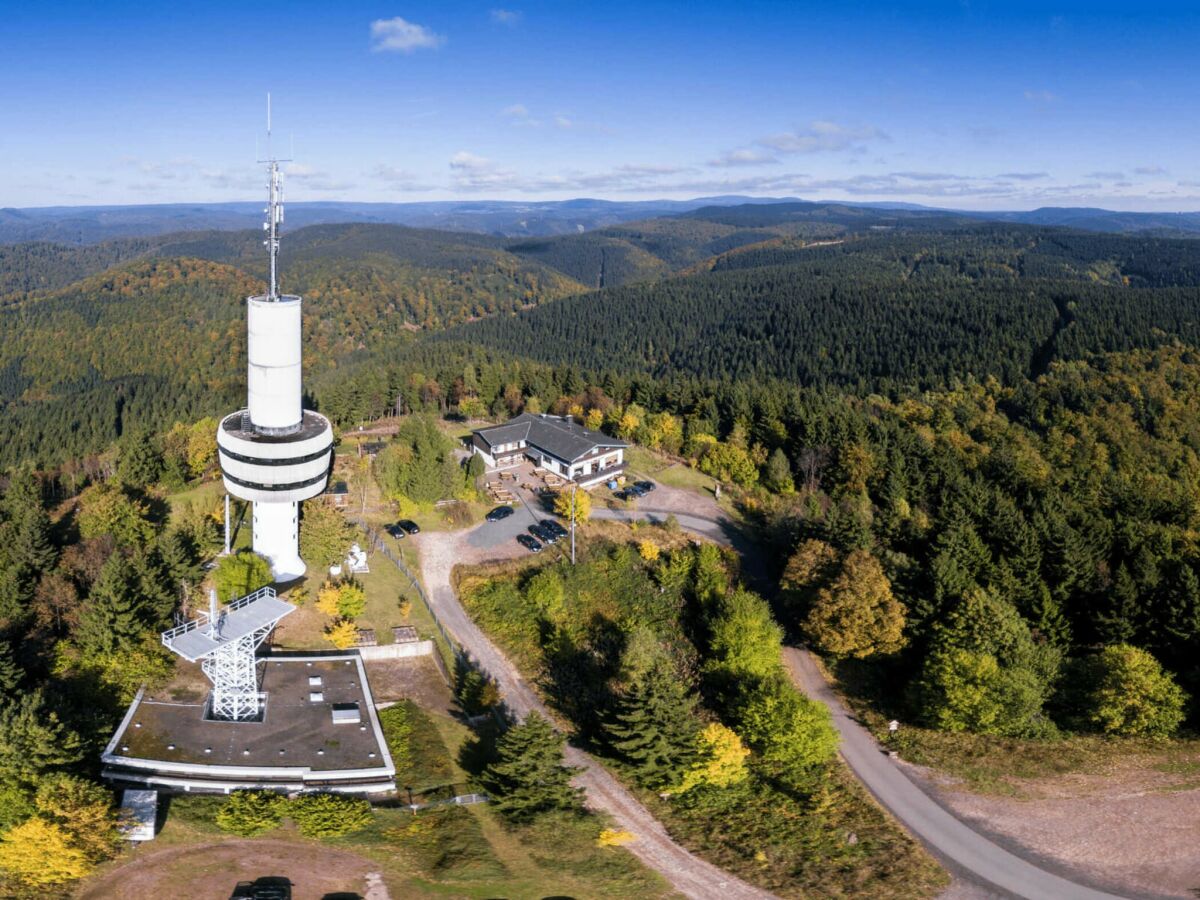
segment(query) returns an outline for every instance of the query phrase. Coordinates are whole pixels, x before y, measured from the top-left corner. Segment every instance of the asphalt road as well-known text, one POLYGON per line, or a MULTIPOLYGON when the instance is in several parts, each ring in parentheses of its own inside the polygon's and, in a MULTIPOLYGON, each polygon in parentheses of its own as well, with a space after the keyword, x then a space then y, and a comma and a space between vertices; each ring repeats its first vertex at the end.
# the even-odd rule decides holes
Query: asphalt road
MULTIPOLYGON (((829 708, 841 738, 840 753, 854 773, 880 803, 952 871, 970 881, 1009 896, 1039 900, 1119 900, 1120 896, 1066 879, 998 845, 943 808, 908 777, 878 745, 871 734, 853 719, 806 651, 791 646, 784 650, 784 662, 797 687, 829 708)), ((649 508, 634 510, 593 509, 593 517, 623 520, 638 519, 660 521, 673 513, 682 528, 696 535, 732 547, 745 554, 747 547, 756 558, 757 552, 727 518, 687 514, 649 508)))

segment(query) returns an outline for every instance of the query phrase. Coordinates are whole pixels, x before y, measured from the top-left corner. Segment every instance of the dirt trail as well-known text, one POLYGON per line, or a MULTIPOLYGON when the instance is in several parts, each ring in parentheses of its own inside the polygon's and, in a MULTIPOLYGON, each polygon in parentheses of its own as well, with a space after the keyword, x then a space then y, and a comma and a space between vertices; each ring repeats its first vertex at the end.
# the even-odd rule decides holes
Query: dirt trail
MULTIPOLYGON (((579 749, 568 747, 565 756, 567 764, 583 768, 575 782, 585 789, 588 806, 611 815, 618 827, 636 835, 636 840, 625 846, 649 868, 659 872, 674 888, 687 897, 717 900, 759 900, 773 895, 749 885, 690 853, 672 840, 660 823, 610 774, 579 749)), ((418 536, 422 574, 429 600, 440 621, 478 666, 496 680, 507 705, 518 718, 535 710, 549 718, 549 713, 530 684, 471 620, 459 602, 450 579, 454 565, 479 560, 483 553, 466 542, 469 532, 427 533, 418 536)), ((491 556, 512 551, 499 551, 491 556)))
POLYGON ((373 900, 387 900, 386 887, 381 894, 372 879, 375 864, 352 853, 306 843, 267 839, 252 840, 219 840, 204 846, 189 845, 163 848, 139 847, 119 868, 81 885, 75 900, 157 900, 186 897, 190 900, 227 900, 237 883, 267 876, 286 876, 293 884, 293 900, 318 900, 331 894, 346 893, 352 896, 367 888, 377 893, 366 895, 373 900))

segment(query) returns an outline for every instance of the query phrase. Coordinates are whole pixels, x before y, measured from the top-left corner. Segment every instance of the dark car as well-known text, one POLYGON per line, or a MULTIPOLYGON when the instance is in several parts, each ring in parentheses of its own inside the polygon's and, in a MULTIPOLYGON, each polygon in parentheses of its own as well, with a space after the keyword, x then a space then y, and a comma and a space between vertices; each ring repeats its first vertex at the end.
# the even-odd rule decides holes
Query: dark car
POLYGON ((289 879, 277 876, 268 876, 259 878, 252 882, 246 881, 237 883, 230 900, 292 900, 292 884, 289 879))
POLYGON ((565 538, 569 535, 569 531, 558 522, 554 520, 544 520, 541 524, 542 526, 560 539, 565 538))
POLYGON ((640 490, 643 494, 651 492, 657 487, 652 481, 643 480, 635 483, 634 487, 640 490))
POLYGON ((514 511, 511 507, 505 506, 500 506, 488 512, 485 517, 488 522, 498 522, 511 516, 514 511))
POLYGON ((396 523, 398 527, 408 534, 413 535, 420 533, 420 528, 414 521, 406 519, 396 523))
POLYGON ((397 524, 392 524, 385 527, 385 531, 392 537, 397 540, 403 539, 406 535, 405 531, 397 524))
POLYGON ((528 527, 529 532, 546 544, 553 545, 559 540, 559 536, 553 529, 549 528, 546 522, 540 522, 528 527))
POLYGON ((636 484, 627 487, 625 490, 623 499, 634 499, 643 496, 647 491, 636 484))
POLYGON ((542 544, 528 534, 519 534, 516 539, 523 547, 534 553, 541 552, 542 548, 542 544))

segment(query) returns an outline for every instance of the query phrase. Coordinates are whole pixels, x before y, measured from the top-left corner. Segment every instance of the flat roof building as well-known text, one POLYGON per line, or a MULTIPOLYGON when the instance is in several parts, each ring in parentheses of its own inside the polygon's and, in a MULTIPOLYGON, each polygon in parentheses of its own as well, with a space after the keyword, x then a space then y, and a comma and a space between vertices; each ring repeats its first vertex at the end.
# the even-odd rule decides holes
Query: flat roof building
POLYGON ((378 720, 363 661, 355 651, 311 654, 276 653, 258 660, 264 704, 260 721, 217 720, 206 714, 209 706, 202 691, 178 682, 156 691, 141 690, 102 755, 102 777, 115 784, 187 792, 226 792, 241 788, 381 794, 395 789, 395 770, 378 720), (314 691, 313 679, 320 679, 314 691))

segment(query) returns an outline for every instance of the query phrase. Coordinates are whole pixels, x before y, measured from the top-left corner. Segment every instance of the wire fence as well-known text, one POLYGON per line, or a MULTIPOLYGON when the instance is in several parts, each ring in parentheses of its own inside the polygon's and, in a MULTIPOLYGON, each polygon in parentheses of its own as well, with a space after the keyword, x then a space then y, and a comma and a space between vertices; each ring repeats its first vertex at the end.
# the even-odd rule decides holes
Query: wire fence
MULTIPOLYGON (((395 554, 372 525, 360 519, 352 517, 351 520, 363 530, 373 549, 382 554, 394 564, 410 584, 424 605, 434 626, 445 645, 456 659, 461 655, 460 649, 441 623, 421 584, 401 558, 395 554)), ((453 686, 453 679, 441 654, 436 652, 433 657, 435 663, 447 684, 453 686)))

